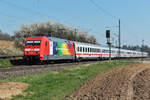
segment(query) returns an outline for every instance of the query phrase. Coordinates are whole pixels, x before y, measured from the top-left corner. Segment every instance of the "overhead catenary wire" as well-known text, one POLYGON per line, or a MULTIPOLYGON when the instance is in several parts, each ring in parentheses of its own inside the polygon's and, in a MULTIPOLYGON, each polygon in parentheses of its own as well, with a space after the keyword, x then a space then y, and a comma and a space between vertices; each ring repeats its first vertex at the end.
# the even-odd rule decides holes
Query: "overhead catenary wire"
MULTIPOLYGON (((6 0, 0 0, 0 3, 2 3, 6 5, 8 5, 15 8, 22 10, 33 15, 42 17, 46 17, 48 19, 52 18, 57 21, 61 22, 65 22, 61 20, 60 19, 55 17, 56 16, 49 15, 45 13, 35 10, 27 8, 28 7, 21 6, 6 0)), ((38 3, 40 1, 35 2, 38 3)), ((35 4, 37 5, 39 4, 35 4)), ((37 7, 38 7, 39 6, 37 6, 37 7)))
MULTIPOLYGON (((38 16, 45 17, 49 19, 52 18, 59 22, 68 23, 70 23, 68 25, 72 27, 76 27, 76 25, 73 25, 72 22, 68 22, 67 20, 67 22, 63 20, 63 21, 58 18, 55 17, 51 15, 50 16, 47 14, 36 10, 30 9, 26 7, 18 5, 12 2, 5 0, 0 0, 0 3, 2 3, 9 6, 22 10, 28 13, 30 13, 36 16, 37 15, 38 16)), ((36 7, 38 7, 39 0, 36 0, 35 4, 36 2, 36 7)), ((30 21, 32 22, 31 19, 30 21)), ((81 26, 80 25, 80 27, 81 27, 81 26)))
POLYGON ((101 6, 98 4, 93 0, 89 0, 95 7, 101 11, 109 16, 110 16, 115 19, 118 20, 119 20, 119 18, 113 15, 101 6))
MULTIPOLYGON (((120 19, 109 12, 101 6, 99 5, 101 4, 97 4, 94 0, 88 0, 98 9, 100 9, 97 11, 101 11, 107 15, 117 20, 118 20, 120 19)), ((140 38, 136 35, 133 35, 138 38, 140 38)), ((124 25, 123 21, 122 20, 122 25, 124 25)), ((111 28, 110 26, 109 28, 111 28)), ((118 27, 118 26, 117 25, 117 27, 118 27)), ((123 43, 124 43, 124 42, 123 41, 123 43)))
POLYGON ((49 17, 49 16, 44 14, 44 13, 39 12, 32 9, 27 8, 23 6, 18 5, 14 3, 10 2, 6 0, 0 0, 0 2, 10 6, 14 7, 18 9, 20 9, 32 14, 36 15, 49 17))

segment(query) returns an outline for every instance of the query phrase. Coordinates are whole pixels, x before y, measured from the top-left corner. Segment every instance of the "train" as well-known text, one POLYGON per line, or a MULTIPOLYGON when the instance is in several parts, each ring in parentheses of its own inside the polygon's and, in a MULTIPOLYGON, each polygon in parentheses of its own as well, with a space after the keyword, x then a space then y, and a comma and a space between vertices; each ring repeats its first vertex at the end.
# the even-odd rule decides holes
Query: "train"
MULTIPOLYGON (((24 50, 24 58, 23 56, 24 61, 29 62, 40 62, 49 61, 64 60, 77 61, 94 59, 98 60, 105 59, 109 59, 109 48, 107 47, 102 47, 101 45, 86 43, 79 42, 67 40, 68 39, 63 39, 52 37, 43 36, 39 36, 37 37, 30 37, 26 38, 24 50)), ((143 52, 130 50, 120 49, 120 51, 117 49, 119 48, 111 48, 111 57, 112 59, 123 58, 144 58, 148 56, 148 54, 147 52, 143 52), (121 53, 118 53, 119 51, 121 53)))

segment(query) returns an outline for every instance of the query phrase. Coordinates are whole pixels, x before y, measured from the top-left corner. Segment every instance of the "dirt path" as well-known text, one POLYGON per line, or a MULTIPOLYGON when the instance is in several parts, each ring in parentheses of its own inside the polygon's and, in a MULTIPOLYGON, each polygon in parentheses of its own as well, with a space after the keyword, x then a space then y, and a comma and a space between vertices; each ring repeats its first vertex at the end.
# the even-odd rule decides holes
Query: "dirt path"
POLYGON ((79 88, 72 93, 67 96, 66 96, 65 100, 150 100, 150 64, 137 64, 135 65, 125 66, 115 69, 111 70, 107 72, 101 73, 91 80, 88 81, 79 88))
POLYGON ((23 95, 23 92, 21 92, 29 86, 29 85, 25 83, 15 82, 0 82, 0 100, 10 100, 12 97, 13 96, 21 94, 23 95))

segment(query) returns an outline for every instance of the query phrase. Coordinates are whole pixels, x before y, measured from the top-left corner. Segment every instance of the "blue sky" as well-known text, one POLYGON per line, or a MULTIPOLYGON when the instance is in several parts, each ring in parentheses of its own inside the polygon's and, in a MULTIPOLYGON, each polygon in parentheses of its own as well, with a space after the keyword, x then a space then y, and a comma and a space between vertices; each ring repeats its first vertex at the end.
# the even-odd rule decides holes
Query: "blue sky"
POLYGON ((141 44, 142 39, 144 39, 146 44, 150 46, 150 40, 149 42, 150 32, 150 15, 149 10, 150 12, 150 5, 149 7, 150 1, 148 0, 93 0, 94 2, 105 10, 99 9, 89 0, 0 0, 0 29, 2 29, 2 31, 6 32, 12 35, 14 30, 16 30, 20 29, 20 25, 23 24, 27 24, 35 22, 43 22, 49 19, 53 22, 58 22, 68 26, 72 26, 72 27, 84 30, 89 31, 89 34, 91 34, 95 35, 99 43, 104 44, 105 44, 106 41, 105 36, 105 30, 109 28, 106 27, 110 27, 111 31, 111 35, 114 39, 114 41, 117 40, 118 28, 118 20, 120 17, 121 23, 121 35, 122 45, 124 44, 137 45, 141 44))

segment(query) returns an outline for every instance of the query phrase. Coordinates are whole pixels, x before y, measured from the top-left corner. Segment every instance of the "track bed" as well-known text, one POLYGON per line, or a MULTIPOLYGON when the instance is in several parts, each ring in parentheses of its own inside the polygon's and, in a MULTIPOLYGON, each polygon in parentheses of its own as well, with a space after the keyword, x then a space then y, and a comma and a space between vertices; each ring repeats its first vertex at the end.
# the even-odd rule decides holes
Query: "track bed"
POLYGON ((65 69, 74 67, 79 66, 84 64, 88 64, 93 63, 98 61, 83 61, 85 62, 81 62, 67 63, 63 63, 53 64, 37 65, 25 65, 15 66, 4 68, 0 68, 0 80, 3 80, 4 79, 16 77, 28 75, 41 73, 50 71, 63 70, 65 69))

